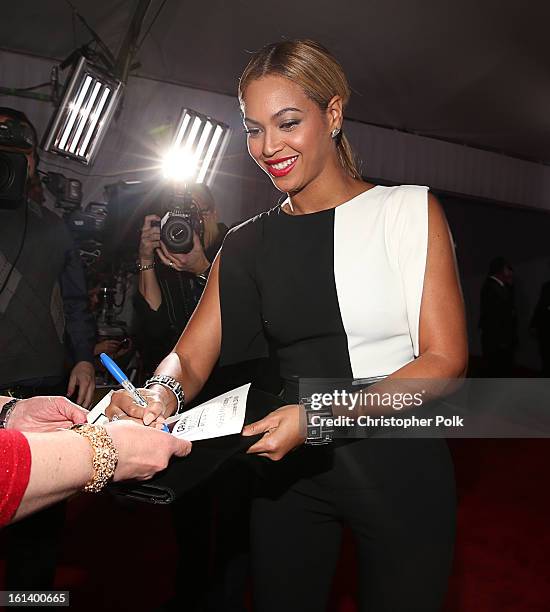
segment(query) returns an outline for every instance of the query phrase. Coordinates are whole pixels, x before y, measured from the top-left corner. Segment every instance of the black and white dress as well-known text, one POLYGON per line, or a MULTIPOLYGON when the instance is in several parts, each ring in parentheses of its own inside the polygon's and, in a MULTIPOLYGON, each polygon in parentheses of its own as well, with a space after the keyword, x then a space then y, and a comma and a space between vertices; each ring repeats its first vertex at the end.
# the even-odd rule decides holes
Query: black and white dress
MULTIPOLYGON (((297 381, 301 378, 334 378, 361 379, 387 376, 419 356, 419 321, 428 243, 428 187, 409 185, 392 187, 376 186, 336 207, 305 215, 290 215, 279 205, 230 230, 221 249, 219 284, 222 326, 221 365, 268 356, 270 348, 276 353, 288 404, 299 400, 297 381)), ((371 611, 438 610, 445 592, 454 539, 454 482, 452 465, 444 440, 370 438, 357 441, 338 441, 329 447, 301 447, 270 468, 261 492, 253 504, 252 541, 256 611, 324 610, 339 549, 341 522, 350 525, 358 544, 360 571, 360 609, 371 611)))
POLYGON ((267 355, 269 341, 276 346, 283 378, 302 377, 333 377, 364 378, 389 375, 419 355, 418 344, 419 315, 427 248, 427 188, 416 186, 385 187, 376 186, 341 205, 311 214, 291 215, 278 206, 253 218, 232 230, 224 242, 221 259, 220 287, 223 328, 221 358, 223 364, 267 355))

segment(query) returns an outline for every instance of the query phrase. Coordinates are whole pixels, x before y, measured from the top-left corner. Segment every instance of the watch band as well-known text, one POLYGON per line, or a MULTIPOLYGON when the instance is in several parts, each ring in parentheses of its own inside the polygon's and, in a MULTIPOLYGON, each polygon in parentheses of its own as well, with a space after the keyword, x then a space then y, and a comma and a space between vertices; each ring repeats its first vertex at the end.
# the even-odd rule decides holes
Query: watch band
POLYGON ((156 384, 160 385, 172 391, 177 401, 177 406, 175 414, 180 414, 183 412, 185 403, 185 396, 183 388, 179 382, 173 377, 166 375, 155 375, 147 380, 144 385, 144 388, 148 388, 156 384))
POLYGON ((0 429, 6 429, 7 422, 13 409, 18 401, 21 401, 17 398, 13 398, 7 402, 3 405, 0 411, 0 429))
POLYGON ((324 445, 332 443, 333 439, 334 427, 325 425, 325 418, 332 418, 332 411, 330 407, 312 408, 311 397, 301 398, 299 403, 304 406, 306 415, 307 425, 307 436, 304 444, 313 446, 318 445, 324 445))

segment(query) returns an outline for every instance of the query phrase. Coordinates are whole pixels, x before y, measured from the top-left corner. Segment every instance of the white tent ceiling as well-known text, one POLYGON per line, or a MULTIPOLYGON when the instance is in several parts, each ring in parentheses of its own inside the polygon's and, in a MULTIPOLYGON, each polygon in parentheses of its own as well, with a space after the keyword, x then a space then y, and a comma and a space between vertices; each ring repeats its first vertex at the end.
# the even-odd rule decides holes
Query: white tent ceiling
MULTIPOLYGON (((282 37, 311 37, 327 45, 342 62, 355 92, 347 116, 356 120, 462 143, 550 164, 550 55, 547 30, 550 19, 550 3, 545 0, 349 0, 338 2, 326 0, 211 0, 207 2, 167 0, 138 53, 140 75, 234 95, 238 77, 247 60, 247 52, 282 37)), ((65 0, 21 0, 4 4, 0 21, 0 47, 61 60, 91 37, 75 18, 65 0)), ((118 50, 138 0, 73 0, 73 4, 114 52, 118 50)), ((147 27, 164 0, 153 0, 143 26, 147 27)))

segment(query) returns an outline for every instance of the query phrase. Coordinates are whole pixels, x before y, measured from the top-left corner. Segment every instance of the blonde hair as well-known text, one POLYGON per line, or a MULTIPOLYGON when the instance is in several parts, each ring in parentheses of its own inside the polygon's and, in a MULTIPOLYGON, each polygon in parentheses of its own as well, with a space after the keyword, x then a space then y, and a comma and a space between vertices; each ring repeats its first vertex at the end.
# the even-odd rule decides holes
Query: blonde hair
POLYGON ((212 210, 216 210, 216 203, 211 190, 205 183, 196 183, 191 186, 191 192, 195 195, 202 199, 208 206, 212 210))
MULTIPOLYGON (((269 44, 253 54, 239 81, 238 97, 242 106, 245 89, 253 81, 268 75, 278 75, 284 77, 301 86, 307 96, 324 111, 328 108, 328 104, 335 95, 340 95, 344 108, 349 100, 351 90, 342 67, 329 51, 317 42, 306 39, 295 39, 269 44)), ((361 174, 358 168, 352 148, 342 130, 335 140, 339 162, 352 178, 361 179, 361 174)))
POLYGON ((196 183, 191 186, 191 191, 194 196, 199 198, 203 201, 201 203, 207 207, 209 212, 204 219, 204 235, 203 237, 204 245, 207 249, 218 239, 220 232, 217 221, 216 209, 217 209, 215 200, 211 190, 205 183, 196 183))

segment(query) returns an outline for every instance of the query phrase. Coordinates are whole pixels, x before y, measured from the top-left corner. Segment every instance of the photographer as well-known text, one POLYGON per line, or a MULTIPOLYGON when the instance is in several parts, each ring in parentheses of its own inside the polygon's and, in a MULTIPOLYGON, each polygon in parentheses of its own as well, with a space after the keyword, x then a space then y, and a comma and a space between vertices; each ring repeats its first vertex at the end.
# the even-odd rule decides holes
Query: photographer
MULTIPOLYGON (((11 108, 0 108, 0 154, 3 167, 14 178, 0 183, 0 344, 2 351, 0 362, 0 395, 27 398, 42 395, 72 395, 77 391, 75 401, 85 407, 90 405, 95 385, 93 362, 95 326, 87 305, 87 295, 82 266, 67 227, 57 215, 42 206, 43 194, 37 170, 38 159, 36 130, 24 114, 11 108), (9 191, 14 183, 22 187, 16 194, 9 191)), ((8 550, 6 569, 6 589, 11 590, 50 589, 55 576, 56 556, 64 521, 64 506, 58 504, 7 529, 8 550)))
POLYGON ((25 201, 14 207, 0 210, 0 235, 2 272, 0 276, 0 343, 4 347, 0 367, 0 391, 20 397, 67 394, 71 396, 77 391, 76 402, 86 408, 90 405, 95 386, 93 365, 94 321, 87 305, 87 293, 81 262, 65 224, 53 213, 42 206, 43 198, 38 172, 37 133, 27 117, 19 111, 8 108, 0 108, 0 150, 10 154, 23 154, 27 161, 27 184, 25 201), (67 371, 67 362, 71 363, 70 372, 67 371))
POLYGON ((161 241, 160 227, 154 224, 160 222, 160 217, 156 215, 149 215, 145 217, 141 233, 138 262, 139 276, 139 289, 134 302, 139 319, 139 329, 145 372, 152 372, 167 352, 173 347, 191 316, 202 294, 211 264, 228 230, 225 224, 218 222, 217 209, 211 192, 205 184, 195 184, 190 189, 193 201, 199 209, 204 225, 203 244, 195 232, 193 247, 188 254, 170 252, 161 241))

